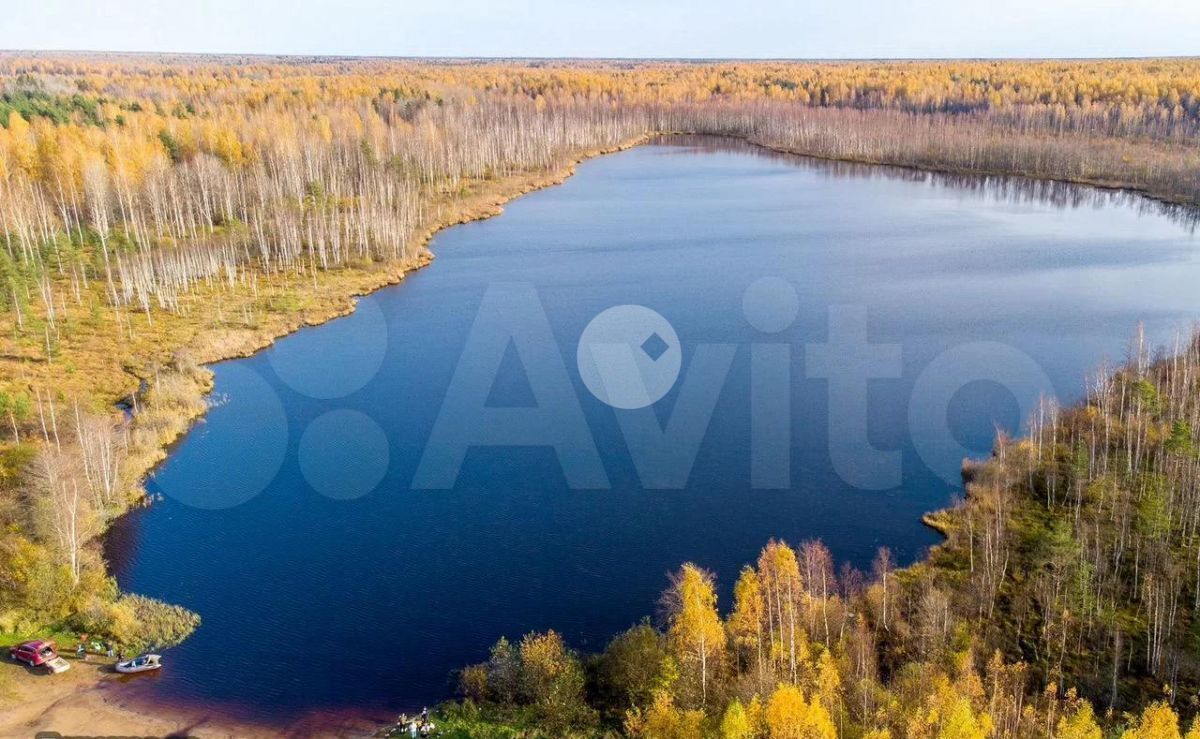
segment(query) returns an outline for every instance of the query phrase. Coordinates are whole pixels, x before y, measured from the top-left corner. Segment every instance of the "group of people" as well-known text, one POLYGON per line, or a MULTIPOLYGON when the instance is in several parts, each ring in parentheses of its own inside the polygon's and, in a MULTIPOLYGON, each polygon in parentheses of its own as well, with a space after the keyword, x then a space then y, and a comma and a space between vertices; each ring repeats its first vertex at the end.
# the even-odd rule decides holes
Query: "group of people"
POLYGON ((401 714, 397 721, 397 727, 411 738, 433 736, 436 730, 435 726, 429 719, 429 713, 428 708, 424 708, 418 716, 410 717, 406 714, 401 714))
MULTIPOLYGON (((109 641, 92 641, 90 652, 106 655, 110 659, 116 659, 119 661, 125 661, 125 653, 123 648, 116 647, 109 641)), ((79 640, 76 650, 76 657, 82 661, 86 661, 89 653, 88 640, 88 634, 81 634, 79 640)))

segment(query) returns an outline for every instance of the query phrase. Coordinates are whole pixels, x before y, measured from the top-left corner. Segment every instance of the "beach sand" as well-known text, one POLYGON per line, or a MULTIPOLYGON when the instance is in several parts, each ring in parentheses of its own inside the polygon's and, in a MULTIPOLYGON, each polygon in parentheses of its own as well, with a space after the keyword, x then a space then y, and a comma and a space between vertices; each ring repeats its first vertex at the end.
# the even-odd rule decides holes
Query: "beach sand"
POLYGON ((278 737, 371 737, 379 726, 370 722, 326 715, 313 716, 278 726, 267 726, 238 722, 215 711, 141 703, 129 694, 131 681, 145 678, 120 676, 112 672, 107 660, 94 657, 86 664, 70 658, 71 670, 59 675, 49 675, 6 660, 0 661, 0 739, 32 739, 37 736, 138 737, 197 737, 203 739, 264 739, 278 737))

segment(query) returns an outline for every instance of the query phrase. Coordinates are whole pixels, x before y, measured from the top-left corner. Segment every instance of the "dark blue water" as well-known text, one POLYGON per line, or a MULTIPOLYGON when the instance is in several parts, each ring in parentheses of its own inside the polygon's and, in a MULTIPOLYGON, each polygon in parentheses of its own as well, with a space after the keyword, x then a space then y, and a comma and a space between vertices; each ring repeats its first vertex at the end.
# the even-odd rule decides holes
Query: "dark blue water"
MULTIPOLYGON (((554 627, 579 649, 600 649, 609 637, 653 612, 668 571, 690 559, 716 572, 726 607, 732 580, 770 537, 823 539, 839 561, 866 568, 880 545, 909 562, 937 539, 918 519, 956 495, 955 472, 964 453, 986 454, 997 427, 1016 430, 1041 391, 1079 398, 1085 373, 1106 357, 1120 360, 1139 321, 1160 342, 1198 314, 1200 267, 1188 225, 1135 198, 1019 181, 953 181, 894 170, 830 165, 694 140, 672 140, 587 162, 568 183, 511 202, 501 217, 448 230, 434 240, 435 264, 364 300, 357 314, 291 335, 258 356, 216 365, 215 407, 180 444, 149 485, 164 501, 119 523, 107 547, 123 588, 185 605, 201 613, 205 623, 192 639, 168 653, 169 669, 141 688, 158 699, 195 701, 277 717, 351 708, 384 711, 414 708, 449 696, 451 670, 482 658, 496 637, 554 627), (554 342, 549 352, 537 343, 539 317, 527 301, 503 302, 479 324, 484 332, 503 313, 521 336, 504 351, 485 406, 525 408, 552 393, 556 360, 582 413, 583 436, 593 441, 608 489, 573 489, 553 447, 473 447, 449 490, 411 489, 418 465, 487 288, 510 282, 491 297, 535 292, 554 342), (653 443, 622 428, 620 413, 586 388, 576 363, 580 334, 597 313, 624 303, 649 307, 671 324, 683 372, 653 411, 661 422, 684 418, 658 459, 677 473, 691 430, 700 444, 683 489, 647 489, 655 460, 638 465, 630 446, 653 443), (750 429, 757 413, 765 428, 791 429, 786 490, 752 483, 750 429), (790 366, 790 382, 760 384, 751 403, 752 355, 768 379, 790 366), (869 377, 854 387, 833 387, 822 374, 830 366, 840 375, 869 377), (697 360, 732 353, 727 375, 697 360), (695 398, 681 391, 697 366, 695 398)), ((570 448, 565 463, 586 479, 586 449, 570 448)), ((766 478, 782 468, 768 433, 766 478)), ((551 419, 581 437, 569 411, 551 419)))

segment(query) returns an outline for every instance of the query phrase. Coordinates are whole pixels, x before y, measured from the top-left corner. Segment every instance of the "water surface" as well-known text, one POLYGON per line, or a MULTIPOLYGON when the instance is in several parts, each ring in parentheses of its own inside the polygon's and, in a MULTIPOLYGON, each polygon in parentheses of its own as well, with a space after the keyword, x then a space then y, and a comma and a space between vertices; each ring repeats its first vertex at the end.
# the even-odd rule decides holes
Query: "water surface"
MULTIPOLYGON (((169 669, 138 687, 158 699, 196 701, 261 716, 288 716, 353 708, 384 713, 429 704, 450 695, 452 669, 482 659, 496 637, 554 627, 578 648, 594 649, 653 610, 667 572, 689 559, 717 573, 724 607, 738 569, 771 537, 824 540, 839 561, 866 568, 880 545, 909 562, 937 539, 918 518, 952 499, 960 446, 986 454, 997 427, 1019 430, 1020 411, 1046 389, 1067 400, 1080 397, 1084 374, 1105 357, 1120 360, 1139 321, 1156 340, 1167 340, 1200 309, 1200 265, 1187 221, 1134 197, 1016 180, 949 179, 891 169, 833 165, 695 139, 672 139, 587 162, 566 184, 517 199, 499 218, 452 228, 435 237, 435 264, 366 299, 357 314, 294 334, 254 357, 216 364, 216 405, 175 450, 148 487, 164 501, 118 523, 107 546, 122 587, 200 611, 205 623, 192 639, 168 653, 169 669), (610 483, 610 490, 571 490, 550 448, 476 448, 469 453, 453 490, 412 490, 410 483, 488 285, 512 281, 533 283, 610 483), (614 411, 587 392, 575 364, 579 336, 594 315, 622 303, 647 306, 669 320, 682 345, 684 374, 701 343, 735 344, 734 357, 685 489, 654 490, 643 487, 614 411), (900 376, 873 380, 865 391, 871 445, 902 454, 901 483, 883 490, 855 489, 830 461, 845 447, 829 435, 830 419, 852 414, 853 395, 830 394, 826 379, 809 377, 808 345, 828 342, 830 314, 838 305, 865 311, 867 340, 900 347, 900 376), (761 491, 750 484, 750 357, 753 343, 791 346, 792 393, 771 400, 793 414, 790 489, 761 491), (965 346, 965 355, 1002 374, 1031 357, 1051 387, 1028 377, 1001 387, 987 371, 961 379, 947 409, 909 408, 914 384, 936 359, 965 346), (765 276, 784 278, 798 295, 799 313, 783 331, 767 334, 753 328, 742 310, 746 287, 765 276), (999 342, 1012 351, 993 362, 978 342, 999 342), (931 433, 947 417, 952 438, 931 433)), ((529 403, 530 388, 519 357, 506 356, 489 402, 499 406, 529 403)), ((666 420, 678 397, 678 384, 654 409, 666 420)))

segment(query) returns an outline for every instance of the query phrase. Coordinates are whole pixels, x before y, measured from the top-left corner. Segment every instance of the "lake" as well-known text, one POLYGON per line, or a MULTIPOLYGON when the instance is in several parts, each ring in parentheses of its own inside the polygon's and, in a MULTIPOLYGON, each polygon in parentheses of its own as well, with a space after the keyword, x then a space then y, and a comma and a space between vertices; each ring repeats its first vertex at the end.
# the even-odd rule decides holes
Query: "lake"
POLYGON ((1200 263, 1188 217, 1132 195, 1015 179, 954 178, 894 169, 818 162, 713 139, 671 138, 584 163, 565 184, 519 198, 499 217, 438 233, 434 264, 361 301, 356 314, 293 334, 253 357, 217 364, 213 408, 173 451, 148 485, 162 500, 116 524, 106 546, 122 588, 188 606, 205 619, 194 638, 167 653, 168 668, 135 690, 158 701, 184 701, 261 719, 355 710, 383 716, 450 697, 453 669, 483 659, 495 639, 554 627, 575 647, 591 651, 654 610, 668 573, 689 559, 716 573, 724 609, 738 571, 771 538, 824 540, 839 562, 866 569, 881 545, 909 563, 938 539, 918 519, 955 498, 962 457, 987 454, 998 427, 1015 433, 1044 392, 1068 402, 1082 396, 1085 374, 1107 359, 1122 361, 1139 322, 1153 341, 1169 342, 1200 310, 1200 263))

